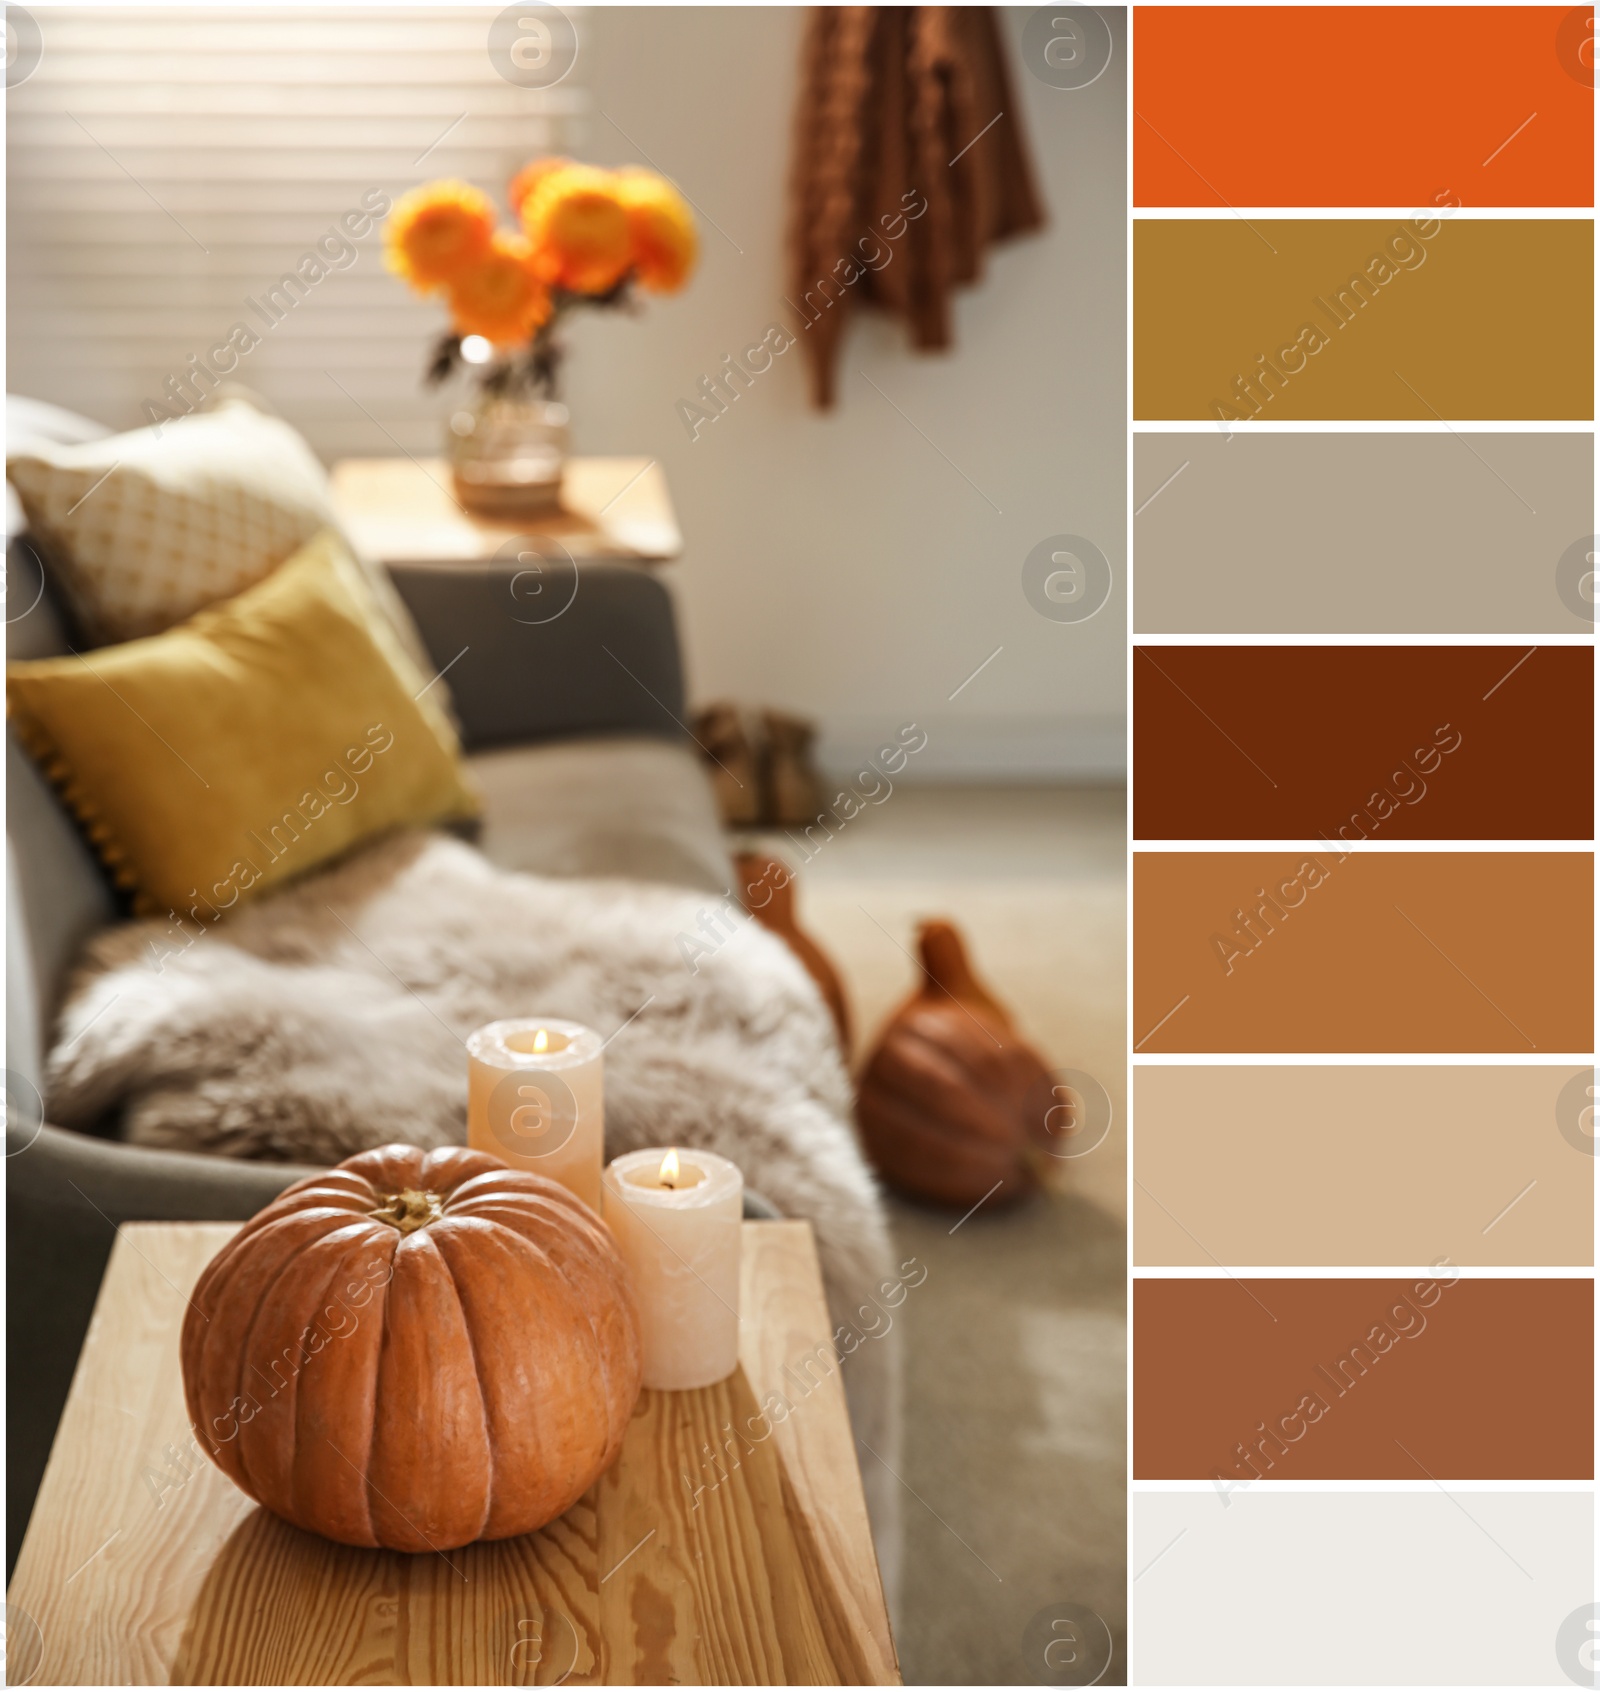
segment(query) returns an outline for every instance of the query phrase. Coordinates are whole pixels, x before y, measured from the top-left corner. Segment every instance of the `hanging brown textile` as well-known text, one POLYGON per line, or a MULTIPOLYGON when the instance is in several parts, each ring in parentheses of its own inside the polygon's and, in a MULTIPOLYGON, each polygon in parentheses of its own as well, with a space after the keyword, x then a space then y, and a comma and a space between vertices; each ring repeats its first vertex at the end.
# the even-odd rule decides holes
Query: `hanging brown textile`
POLYGON ((825 409, 834 401, 834 365, 845 323, 858 299, 904 318, 916 349, 943 349, 951 344, 950 289, 979 279, 988 244, 1044 225, 994 12, 984 7, 847 7, 815 7, 807 24, 791 186, 791 304, 803 321, 814 403, 825 409))

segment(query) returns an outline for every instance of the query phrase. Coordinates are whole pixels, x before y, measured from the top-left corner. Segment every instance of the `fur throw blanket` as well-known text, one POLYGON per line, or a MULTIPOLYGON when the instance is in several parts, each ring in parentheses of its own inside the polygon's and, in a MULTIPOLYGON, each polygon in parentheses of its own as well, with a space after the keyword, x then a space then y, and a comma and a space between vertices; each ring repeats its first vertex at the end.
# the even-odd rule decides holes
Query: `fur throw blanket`
MULTIPOLYGON (((551 879, 501 870, 464 843, 437 834, 407 833, 389 837, 188 937, 171 921, 124 923, 92 940, 68 997, 46 1073, 49 1120, 88 1130, 114 1113, 132 1143, 237 1157, 328 1164, 386 1142, 436 1147, 465 1141, 468 1033, 501 1016, 547 1013, 584 1022, 605 1036, 606 1157, 651 1144, 701 1147, 728 1156, 780 1211, 814 1225, 833 1323, 882 1331, 873 1298, 894 1273, 884 1209, 850 1127, 850 1090, 828 1013, 811 980, 783 942, 746 920, 707 956, 704 895, 634 882, 551 879)), ((851 1346, 841 1365, 858 1437, 897 1466, 894 1338, 851 1346)), ((892 1569, 893 1478, 870 1457, 862 1465, 886 1578, 892 1569)))

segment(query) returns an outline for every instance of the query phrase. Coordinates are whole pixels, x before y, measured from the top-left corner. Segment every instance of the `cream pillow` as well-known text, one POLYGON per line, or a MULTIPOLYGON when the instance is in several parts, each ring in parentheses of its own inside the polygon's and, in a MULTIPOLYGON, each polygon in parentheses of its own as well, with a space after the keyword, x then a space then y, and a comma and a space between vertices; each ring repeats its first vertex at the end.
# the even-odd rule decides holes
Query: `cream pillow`
POLYGON ((7 461, 7 473, 33 530, 58 566, 85 632, 96 645, 163 632, 206 606, 249 588, 334 521, 325 471, 294 428, 238 399, 206 412, 80 445, 52 446, 34 440, 7 461))

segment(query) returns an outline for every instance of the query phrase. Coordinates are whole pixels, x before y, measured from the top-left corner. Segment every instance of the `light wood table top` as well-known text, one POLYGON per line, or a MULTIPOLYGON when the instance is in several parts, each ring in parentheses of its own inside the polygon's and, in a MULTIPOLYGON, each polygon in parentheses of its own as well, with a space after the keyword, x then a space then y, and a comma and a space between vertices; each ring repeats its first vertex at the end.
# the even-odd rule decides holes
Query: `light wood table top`
POLYGON ((141 1223, 120 1229, 8 1597, 8 1679, 43 1684, 898 1684, 898 1674, 809 1224, 798 1222, 744 1223, 741 1368, 729 1381, 694 1393, 643 1393, 619 1460, 569 1513, 536 1534, 421 1556, 339 1546, 289 1526, 248 1500, 195 1446, 184 1409, 177 1340, 189 1290, 235 1224, 141 1223), (706 1460, 729 1424, 771 1428, 718 1486, 706 1460), (794 1407, 783 1421, 748 1423, 771 1392, 794 1407))
POLYGON ((668 562, 681 552, 682 540, 660 464, 648 458, 620 457, 572 458, 565 464, 561 510, 514 519, 490 519, 464 511, 454 495, 450 465, 443 459, 419 460, 400 458, 339 460, 331 472, 333 502, 339 519, 359 551, 386 565, 492 560, 510 539, 528 536, 552 537, 575 559, 619 558, 651 563, 668 562))

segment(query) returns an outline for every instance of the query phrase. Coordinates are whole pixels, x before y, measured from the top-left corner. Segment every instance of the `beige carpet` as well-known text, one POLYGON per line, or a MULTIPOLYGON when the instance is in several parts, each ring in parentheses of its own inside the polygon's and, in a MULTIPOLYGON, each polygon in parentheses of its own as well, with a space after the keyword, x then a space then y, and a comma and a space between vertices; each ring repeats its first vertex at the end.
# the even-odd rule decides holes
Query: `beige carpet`
POLYGON ((811 853, 779 834, 759 838, 798 870, 799 918, 841 968, 857 1027, 857 1061, 913 979, 916 918, 948 915, 965 931, 976 967, 1052 1065, 1086 1071, 1103 1083, 1114 1104, 1113 1130, 1097 1149, 1052 1171, 1052 1190, 1022 1206, 967 1218, 896 1202, 891 1214, 902 1256, 918 1256, 930 1273, 902 1307, 906 1358, 905 1561, 897 1641, 907 1682, 1029 1684, 1035 1677, 1021 1647, 1028 1620, 1047 1606, 1074 1602, 1100 1614, 1116 1645, 1103 1685, 1124 1681, 1125 1528, 1125 915, 1123 794, 1109 789, 903 788, 811 853))

